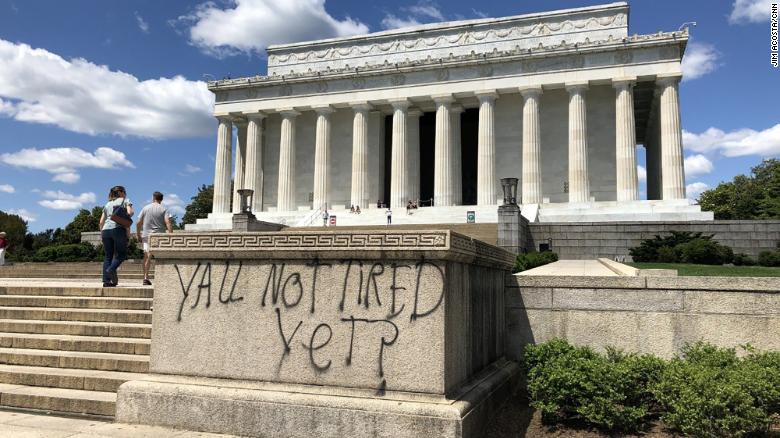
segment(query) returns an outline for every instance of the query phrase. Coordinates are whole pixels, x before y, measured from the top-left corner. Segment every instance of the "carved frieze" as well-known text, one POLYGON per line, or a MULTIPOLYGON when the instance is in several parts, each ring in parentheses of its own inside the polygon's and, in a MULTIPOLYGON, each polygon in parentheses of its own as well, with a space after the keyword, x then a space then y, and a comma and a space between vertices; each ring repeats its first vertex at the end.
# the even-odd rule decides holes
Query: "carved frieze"
POLYGON ((613 5, 543 14, 448 23, 407 33, 394 32, 387 35, 358 37, 324 43, 314 43, 289 47, 282 46, 269 48, 268 72, 272 75, 311 70, 323 71, 329 68, 342 68, 348 63, 354 65, 393 63, 408 60, 422 60, 433 57, 444 58, 451 53, 456 56, 473 51, 480 53, 518 48, 530 48, 538 45, 551 46, 565 40, 571 44, 610 37, 617 39, 627 36, 627 6, 613 5))

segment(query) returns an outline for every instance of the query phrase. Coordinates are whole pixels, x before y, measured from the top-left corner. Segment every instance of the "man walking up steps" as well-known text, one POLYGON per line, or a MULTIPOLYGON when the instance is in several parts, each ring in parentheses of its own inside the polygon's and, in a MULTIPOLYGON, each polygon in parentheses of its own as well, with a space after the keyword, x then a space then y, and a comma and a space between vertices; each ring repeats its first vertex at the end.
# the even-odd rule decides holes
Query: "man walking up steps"
POLYGON ((149 243, 150 234, 167 232, 172 234, 172 226, 169 213, 166 207, 162 204, 163 194, 159 192, 154 192, 152 198, 152 202, 142 209, 137 222, 137 236, 139 241, 143 243, 144 259, 143 266, 144 276, 143 285, 151 285, 149 278, 149 271, 151 263, 151 257, 149 243))

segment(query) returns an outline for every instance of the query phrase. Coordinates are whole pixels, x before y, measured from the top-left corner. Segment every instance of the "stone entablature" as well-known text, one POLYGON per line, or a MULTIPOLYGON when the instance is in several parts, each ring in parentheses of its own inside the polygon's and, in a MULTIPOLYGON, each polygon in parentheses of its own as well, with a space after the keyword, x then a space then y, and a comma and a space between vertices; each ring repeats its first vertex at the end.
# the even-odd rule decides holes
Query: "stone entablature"
POLYGON ((508 17, 470 20, 432 24, 353 37, 272 46, 268 48, 268 75, 273 76, 309 72, 319 72, 430 59, 443 59, 472 54, 482 55, 487 49, 491 51, 527 50, 532 48, 557 46, 563 43, 573 44, 627 37, 628 7, 625 2, 606 5, 508 17))
POLYGON ((631 69, 620 74, 641 77, 652 77, 660 73, 672 73, 677 71, 689 33, 685 30, 677 32, 661 32, 650 35, 637 35, 620 39, 587 42, 581 44, 565 43, 554 46, 502 51, 492 50, 481 54, 471 53, 455 57, 439 58, 374 65, 369 67, 336 69, 319 73, 299 73, 281 76, 259 76, 208 82, 209 87, 216 95, 216 113, 244 111, 248 103, 255 110, 272 111, 278 108, 280 101, 301 98, 293 106, 311 106, 307 99, 316 98, 319 102, 337 105, 345 103, 343 93, 361 93, 354 100, 382 100, 384 90, 402 88, 409 91, 406 97, 421 96, 431 92, 424 89, 411 89, 422 85, 448 83, 458 92, 473 89, 472 81, 490 81, 485 87, 505 91, 523 85, 541 85, 564 84, 564 76, 577 72, 588 80, 607 80, 616 74, 612 69, 631 69))

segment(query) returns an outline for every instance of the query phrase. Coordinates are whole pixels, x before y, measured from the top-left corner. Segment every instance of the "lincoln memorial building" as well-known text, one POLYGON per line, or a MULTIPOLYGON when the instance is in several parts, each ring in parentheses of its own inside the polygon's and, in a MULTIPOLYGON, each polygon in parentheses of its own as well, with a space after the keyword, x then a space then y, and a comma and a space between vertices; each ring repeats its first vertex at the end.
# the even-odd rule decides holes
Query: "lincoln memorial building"
POLYGON ((194 225, 192 229, 229 228, 231 213, 239 210, 238 189, 254 190, 253 209, 258 219, 292 225, 321 225, 324 210, 338 217, 338 224, 384 224, 386 207, 393 209, 393 223, 427 223, 466 222, 466 212, 473 211, 477 222, 496 222, 498 205, 503 201, 500 178, 519 178, 517 200, 528 220, 546 222, 707 220, 713 217, 686 199, 679 91, 682 57, 689 37, 686 29, 642 35, 628 35, 629 5, 623 2, 588 7, 507 17, 436 23, 358 36, 269 46, 267 75, 212 81, 208 87, 216 96, 215 115, 218 119, 213 214, 194 225), (640 191, 637 168, 638 156, 644 156, 647 176, 646 192, 640 191), (409 200, 420 206, 411 216, 404 213, 409 200), (361 215, 348 214, 351 206, 361 208, 361 215))

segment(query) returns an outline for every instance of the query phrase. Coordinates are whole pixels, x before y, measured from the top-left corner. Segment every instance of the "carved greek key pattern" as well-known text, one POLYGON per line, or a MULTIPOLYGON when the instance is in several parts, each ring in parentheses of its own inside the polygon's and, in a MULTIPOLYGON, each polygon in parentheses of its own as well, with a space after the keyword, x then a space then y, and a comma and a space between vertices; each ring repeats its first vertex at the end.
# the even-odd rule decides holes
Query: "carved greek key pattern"
MULTIPOLYGON (((427 232, 423 233, 346 233, 342 234, 318 233, 263 233, 241 234, 212 234, 166 235, 154 236, 151 242, 152 248, 161 249, 176 249, 180 250, 189 249, 255 249, 259 250, 282 249, 298 249, 302 250, 319 249, 370 249, 374 248, 391 249, 418 249, 422 250, 431 249, 448 249, 448 236, 447 232, 427 232)), ((450 240, 458 242, 467 240, 460 237, 450 240)))

